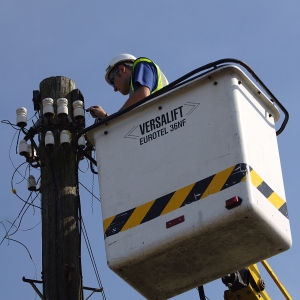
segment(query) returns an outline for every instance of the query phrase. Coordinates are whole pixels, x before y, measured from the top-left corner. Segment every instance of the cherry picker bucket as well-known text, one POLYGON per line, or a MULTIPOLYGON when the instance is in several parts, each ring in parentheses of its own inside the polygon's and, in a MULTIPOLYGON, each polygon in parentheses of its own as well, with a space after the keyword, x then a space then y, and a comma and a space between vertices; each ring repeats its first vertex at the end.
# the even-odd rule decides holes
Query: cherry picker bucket
POLYGON ((88 137, 95 146, 98 169, 107 260, 109 267, 147 299, 167 299, 287 250, 291 247, 291 236, 275 126, 280 116, 278 108, 240 68, 234 65, 225 65, 206 72, 162 93, 125 113, 111 116, 89 130, 88 137))

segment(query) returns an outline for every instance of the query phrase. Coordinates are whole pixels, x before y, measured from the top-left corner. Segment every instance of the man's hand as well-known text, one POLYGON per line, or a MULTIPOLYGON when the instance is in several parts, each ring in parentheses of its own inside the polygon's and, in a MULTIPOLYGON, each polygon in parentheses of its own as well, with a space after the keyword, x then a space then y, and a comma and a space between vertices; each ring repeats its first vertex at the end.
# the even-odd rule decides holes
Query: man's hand
POLYGON ((93 118, 101 118, 101 119, 106 117, 108 116, 106 112, 105 112, 101 106, 92 106, 85 110, 90 113, 93 118))

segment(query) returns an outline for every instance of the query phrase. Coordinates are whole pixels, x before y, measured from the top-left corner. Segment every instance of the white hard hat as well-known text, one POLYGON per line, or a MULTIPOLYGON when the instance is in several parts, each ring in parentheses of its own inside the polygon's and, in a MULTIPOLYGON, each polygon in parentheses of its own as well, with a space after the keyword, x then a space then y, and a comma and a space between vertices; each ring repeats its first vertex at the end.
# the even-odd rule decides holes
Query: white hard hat
POLYGON ((106 69, 105 80, 106 80, 108 84, 110 84, 110 80, 109 80, 108 76, 111 70, 118 64, 122 62, 127 63, 125 62, 129 62, 133 63, 136 59, 136 57, 130 54, 120 54, 116 56, 109 62, 109 66, 106 69))

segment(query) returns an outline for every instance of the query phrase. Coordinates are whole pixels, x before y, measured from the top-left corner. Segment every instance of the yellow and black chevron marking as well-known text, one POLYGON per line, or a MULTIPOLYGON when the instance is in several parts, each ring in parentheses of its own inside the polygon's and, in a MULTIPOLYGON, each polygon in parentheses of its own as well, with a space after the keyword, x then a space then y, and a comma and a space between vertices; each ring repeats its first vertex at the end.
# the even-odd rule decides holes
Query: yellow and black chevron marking
POLYGON ((110 236, 134 227, 189 204, 221 191, 246 180, 248 174, 250 171, 252 184, 258 188, 269 201, 287 217, 287 213, 285 201, 278 196, 255 172, 251 167, 244 163, 240 163, 211 176, 156 199, 124 212, 108 218, 104 220, 104 231, 106 237, 110 236))
POLYGON ((252 184, 273 204, 284 216, 288 218, 287 206, 285 200, 284 200, 279 196, 268 186, 266 182, 264 182, 262 178, 249 166, 250 172, 250 176, 252 184))

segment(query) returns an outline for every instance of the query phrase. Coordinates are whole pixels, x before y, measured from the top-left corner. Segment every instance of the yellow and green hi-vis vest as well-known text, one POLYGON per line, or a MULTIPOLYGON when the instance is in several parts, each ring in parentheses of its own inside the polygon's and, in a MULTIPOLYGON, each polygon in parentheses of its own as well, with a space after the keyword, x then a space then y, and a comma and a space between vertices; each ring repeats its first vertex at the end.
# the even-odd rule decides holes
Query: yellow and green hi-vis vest
MULTIPOLYGON (((134 71, 134 69, 137 64, 141 62, 147 62, 152 64, 156 67, 158 79, 157 77, 157 85, 155 89, 151 92, 151 94, 155 93, 157 91, 168 84, 168 82, 165 76, 161 71, 159 67, 153 62, 150 59, 141 57, 135 60, 132 67, 132 74, 134 71)), ((132 78, 130 81, 130 93, 131 95, 134 91, 133 83, 132 82, 132 78)))

